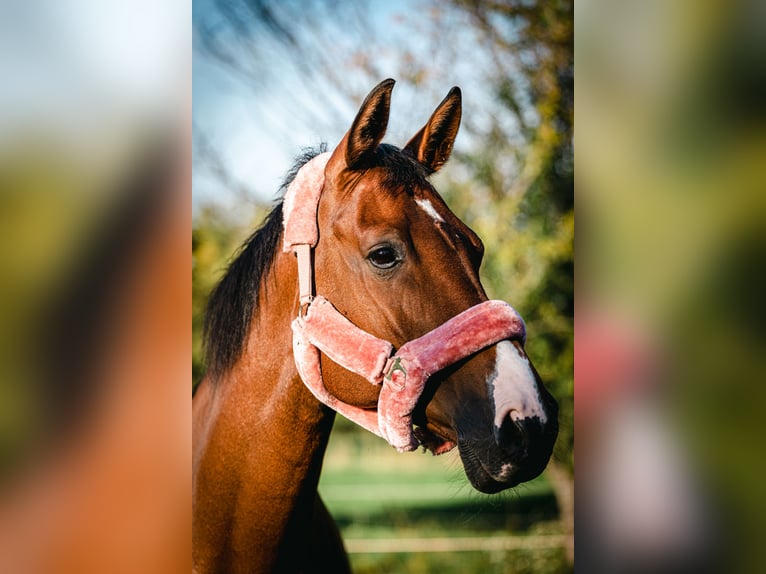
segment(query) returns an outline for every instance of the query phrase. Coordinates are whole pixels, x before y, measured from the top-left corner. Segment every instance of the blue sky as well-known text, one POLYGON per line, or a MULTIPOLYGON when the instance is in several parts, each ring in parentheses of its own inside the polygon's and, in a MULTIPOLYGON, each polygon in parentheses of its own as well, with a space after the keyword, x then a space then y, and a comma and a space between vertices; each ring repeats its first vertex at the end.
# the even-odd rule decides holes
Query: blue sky
MULTIPOLYGON (((275 53, 274 66, 281 69, 268 86, 260 89, 247 85, 230 72, 195 49, 193 60, 193 120, 196 128, 202 131, 226 163, 232 177, 254 191, 259 201, 272 201, 284 175, 301 149, 325 141, 332 145, 342 136, 344 127, 337 125, 329 129, 322 109, 317 109, 309 94, 305 93, 295 68, 289 65, 290 54, 283 51, 275 53), (312 124, 294 122, 289 110, 282 102, 286 96, 299 99, 307 107, 315 106, 311 113, 318 120, 312 124)), ((193 188, 195 206, 201 202, 210 201, 235 208, 238 199, 213 178, 195 166, 193 188)), ((400 8, 401 2, 373 2, 380 14, 373 20, 376 35, 385 33, 393 13, 400 8)), ((195 17, 209 17, 209 0, 194 3, 195 17)), ((351 106, 345 106, 349 125, 355 112, 351 106)), ((318 26, 326 25, 317 21, 318 26)))
MULTIPOLYGON (((421 63, 431 63, 425 34, 413 33, 413 26, 429 26, 428 2, 396 0, 370 3, 375 14, 370 18, 369 41, 381 46, 374 61, 382 76, 372 80, 358 73, 343 71, 343 82, 358 94, 358 101, 352 103, 338 94, 336 115, 330 117, 303 83, 298 69, 290 61, 294 55, 263 40, 263 49, 273 55, 274 65, 263 73, 269 78, 265 85, 249 86, 195 49, 193 63, 193 115, 195 128, 204 133, 226 164, 230 174, 235 180, 253 191, 257 200, 269 202, 275 198, 282 178, 298 152, 304 147, 325 141, 332 147, 348 128, 363 97, 377 82, 390 76, 398 80, 393 97, 391 118, 386 140, 401 146, 421 126, 452 85, 460 85, 464 91, 464 107, 480 109, 485 92, 477 76, 480 72, 478 51, 471 48, 472 37, 466 32, 460 38, 446 39, 462 43, 460 53, 466 56, 459 61, 434 62, 434 80, 416 89, 396 74, 403 68, 402 59, 407 51, 421 63), (302 107, 300 115, 290 108, 296 101, 302 107)), ((240 207, 241 199, 195 164, 193 183, 194 205, 211 202, 233 209, 240 207)), ((333 41, 332 49, 341 54, 353 52, 358 35, 328 21, 314 21, 314 25, 333 41)), ((194 3, 194 19, 210 18, 210 0, 194 3)), ((334 86, 328 83, 322 95, 333 98, 334 86)))

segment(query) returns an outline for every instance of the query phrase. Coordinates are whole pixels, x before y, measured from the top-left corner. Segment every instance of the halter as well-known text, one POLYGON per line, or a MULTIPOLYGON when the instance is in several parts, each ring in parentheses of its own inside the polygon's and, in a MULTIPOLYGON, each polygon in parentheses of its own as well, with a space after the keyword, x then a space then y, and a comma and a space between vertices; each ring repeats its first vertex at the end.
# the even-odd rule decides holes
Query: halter
MULTIPOLYGON (((319 401, 366 429, 384 439, 400 452, 415 450, 425 438, 423 433, 413 427, 412 413, 430 376, 472 354, 505 339, 516 338, 525 341, 525 327, 522 317, 507 303, 495 300, 485 301, 467 309, 426 334, 403 345, 394 355, 394 345, 359 328, 337 311, 329 301, 320 295, 314 296, 312 252, 318 241, 317 210, 324 183, 324 171, 331 154, 327 152, 316 156, 301 168, 286 192, 283 205, 284 252, 293 252, 297 255, 300 305, 299 313, 292 323, 294 360, 301 379, 319 401), (342 402, 330 393, 324 385, 321 372, 320 351, 342 367, 361 376, 374 385, 381 385, 377 410, 368 410, 342 402)), ((455 443, 445 441, 433 449, 435 455, 454 449, 455 443)))

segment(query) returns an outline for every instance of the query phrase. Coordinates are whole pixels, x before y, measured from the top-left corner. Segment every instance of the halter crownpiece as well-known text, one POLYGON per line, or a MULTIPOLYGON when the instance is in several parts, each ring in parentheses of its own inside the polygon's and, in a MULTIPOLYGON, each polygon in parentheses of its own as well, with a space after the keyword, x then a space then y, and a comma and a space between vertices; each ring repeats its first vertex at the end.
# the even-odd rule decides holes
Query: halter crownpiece
MULTIPOLYGON (((361 426, 386 440, 400 452, 415 450, 421 444, 413 425, 412 414, 428 379, 442 369, 502 340, 513 338, 525 341, 525 327, 522 317, 507 303, 495 300, 485 301, 467 309, 426 334, 405 344, 392 356, 394 345, 359 328, 337 311, 329 301, 320 295, 314 296, 311 251, 318 243, 317 209, 324 183, 324 171, 330 156, 329 152, 317 156, 302 167, 288 188, 283 205, 284 240, 283 251, 296 253, 298 259, 300 312, 292 324, 294 358, 298 372, 304 383, 319 401, 361 426), (359 408, 340 401, 327 390, 322 379, 320 351, 342 367, 361 376, 374 385, 381 385, 377 411, 359 408)), ((436 455, 454 448, 454 443, 447 441, 433 449, 436 455)))

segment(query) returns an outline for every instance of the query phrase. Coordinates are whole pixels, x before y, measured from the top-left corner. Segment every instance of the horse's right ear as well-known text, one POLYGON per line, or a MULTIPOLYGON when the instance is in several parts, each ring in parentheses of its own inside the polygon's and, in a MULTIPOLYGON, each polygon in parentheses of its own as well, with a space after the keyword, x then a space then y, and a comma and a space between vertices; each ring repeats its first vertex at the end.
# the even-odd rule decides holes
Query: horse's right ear
POLYGON ((349 169, 355 169, 363 166, 365 162, 369 160, 386 132, 390 109, 391 93, 396 80, 387 79, 376 86, 368 95, 363 102, 351 127, 336 149, 331 160, 333 163, 342 156, 345 161, 345 167, 349 169))

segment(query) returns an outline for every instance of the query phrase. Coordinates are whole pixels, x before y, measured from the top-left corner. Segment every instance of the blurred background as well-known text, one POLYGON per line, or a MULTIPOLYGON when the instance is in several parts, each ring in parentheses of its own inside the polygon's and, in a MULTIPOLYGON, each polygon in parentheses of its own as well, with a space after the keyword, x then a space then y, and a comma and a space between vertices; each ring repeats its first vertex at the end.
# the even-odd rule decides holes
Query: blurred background
POLYGON ((200 334, 206 298, 239 245, 273 206, 281 180, 302 148, 326 142, 332 150, 350 126, 362 100, 377 83, 390 76, 396 80, 386 141, 402 147, 420 128, 454 84, 463 90, 463 121, 452 158, 432 181, 456 214, 478 233, 487 248, 481 275, 490 297, 510 301, 525 318, 529 336, 526 350, 561 407, 561 433, 552 463, 542 477, 500 496, 484 496, 470 488, 456 452, 439 458, 414 454, 397 454, 384 442, 345 420, 338 419, 325 460, 319 491, 340 526, 357 572, 567 572, 573 568, 573 182, 573 2, 508 3, 450 1, 268 2, 202 0, 193 4, 193 236, 194 382, 202 377, 200 334))
POLYGON ((575 82, 579 125, 577 158, 578 260, 576 311, 576 357, 578 449, 577 563, 585 571, 656 572, 753 572, 761 569, 765 497, 758 481, 764 469, 762 407, 766 380, 764 341, 766 277, 766 163, 766 38, 761 30, 766 14, 765 2, 613 2, 586 0, 578 4, 575 82))
MULTIPOLYGON (((435 184, 489 245, 484 281, 493 295, 511 300, 530 321, 530 354, 566 410, 571 397, 570 278, 572 145, 571 96, 571 4, 554 2, 258 3, 6 0, 0 6, 0 572, 187 572, 190 561, 190 383, 202 375, 189 332, 189 306, 197 319, 206 293, 245 234, 269 208, 283 173, 301 147, 339 139, 367 91, 383 77, 397 77, 388 141, 402 145, 453 84, 463 87, 465 115, 455 154, 435 184), (189 290, 189 226, 193 232, 193 290, 189 290)), ((583 572, 752 572, 761 570, 766 502, 762 487, 765 389, 766 193, 763 162, 766 155, 764 2, 726 2, 580 0, 574 15, 578 134, 577 171, 578 234, 576 356, 578 442, 577 563, 583 572)), ((350 541, 360 571, 448 570, 456 556, 474 559, 482 571, 568 571, 565 486, 573 475, 572 425, 564 419, 555 462, 541 479, 492 504, 471 493, 455 460, 392 453, 386 446, 338 426, 322 487, 350 541), (355 471, 386 479, 391 468, 403 478, 381 501, 349 487, 355 471), (422 528, 430 538, 453 537, 442 553, 424 546, 422 528), (389 552, 387 525, 396 526, 401 553, 389 552), (489 542, 476 550, 477 533, 489 542)))
POLYGON ((9 573, 158 572, 188 571, 190 563, 190 377, 188 236, 191 216, 191 7, 184 1, 0 0, 0 393, 0 571, 9 573))

